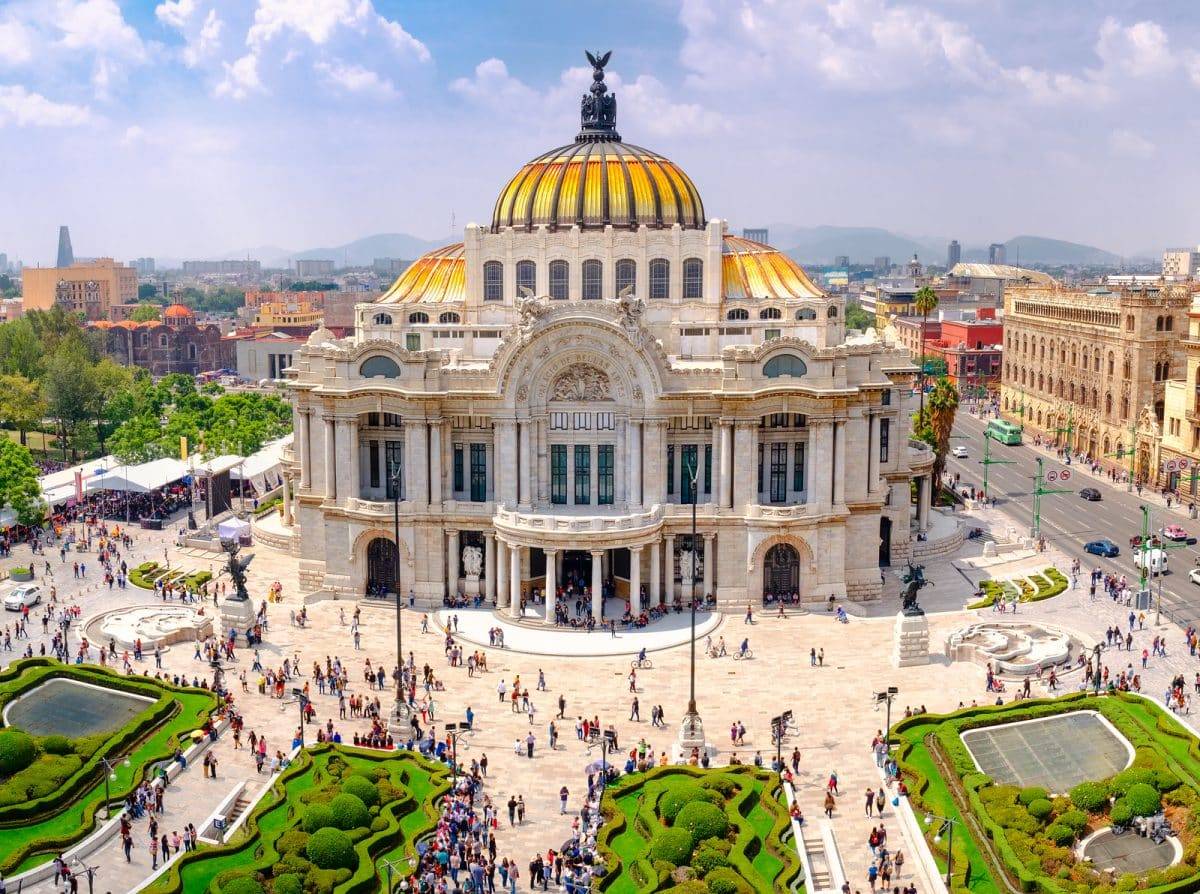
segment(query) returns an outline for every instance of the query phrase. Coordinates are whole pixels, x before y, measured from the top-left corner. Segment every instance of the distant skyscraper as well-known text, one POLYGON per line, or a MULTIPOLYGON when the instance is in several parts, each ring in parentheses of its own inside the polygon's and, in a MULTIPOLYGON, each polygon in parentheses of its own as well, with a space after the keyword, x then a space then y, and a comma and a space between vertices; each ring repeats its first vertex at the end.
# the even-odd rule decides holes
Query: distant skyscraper
POLYGON ((961 261, 961 247, 958 240, 953 240, 949 243, 947 255, 947 270, 951 269, 961 261))
POLYGON ((874 273, 878 275, 887 273, 891 265, 889 256, 877 256, 874 258, 873 267, 874 273))
POLYGON ((1007 262, 1006 253, 1006 246, 1002 243, 994 243, 989 246, 989 263, 994 264, 1004 264, 1007 262))
POLYGON ((56 268, 62 268, 70 267, 74 262, 74 258, 68 226, 62 225, 59 230, 56 268))
POLYGON ((742 232, 743 238, 753 241, 765 244, 769 244, 769 233, 768 228, 744 228, 742 232))
POLYGON ((150 257, 143 257, 129 261, 128 266, 135 268, 140 276, 149 276, 154 274, 156 267, 154 258, 150 257))
POLYGON ((847 255, 839 255, 835 257, 834 264, 835 267, 847 270, 850 265, 850 257, 847 255))
POLYGON ((9 270, 9 265, 8 258, 6 253, 0 252, 0 274, 6 274, 9 270))

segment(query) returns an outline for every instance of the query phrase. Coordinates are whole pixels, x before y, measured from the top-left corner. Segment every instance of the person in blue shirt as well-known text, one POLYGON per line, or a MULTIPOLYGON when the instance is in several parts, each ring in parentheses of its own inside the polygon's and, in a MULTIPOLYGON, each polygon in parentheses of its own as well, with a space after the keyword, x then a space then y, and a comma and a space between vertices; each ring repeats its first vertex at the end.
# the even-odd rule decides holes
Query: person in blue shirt
POLYGON ((646 659, 647 652, 645 647, 642 647, 640 651, 637 659, 639 663, 644 662, 646 659))
POLYGON ((749 648, 749 642, 748 638, 745 638, 742 643, 740 647, 740 654, 745 655, 749 648))
POLYGON ((466 724, 469 729, 473 727, 474 712, 469 705, 466 709, 465 716, 466 724))

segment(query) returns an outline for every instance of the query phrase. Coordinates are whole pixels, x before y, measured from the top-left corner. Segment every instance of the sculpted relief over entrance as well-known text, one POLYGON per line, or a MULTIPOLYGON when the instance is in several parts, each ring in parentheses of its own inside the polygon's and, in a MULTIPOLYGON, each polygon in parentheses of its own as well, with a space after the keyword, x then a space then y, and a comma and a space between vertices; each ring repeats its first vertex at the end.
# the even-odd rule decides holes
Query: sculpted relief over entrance
POLYGON ((605 372, 590 364, 578 363, 569 367, 554 381, 550 394, 550 399, 558 401, 601 401, 611 399, 611 386, 609 378, 605 372))

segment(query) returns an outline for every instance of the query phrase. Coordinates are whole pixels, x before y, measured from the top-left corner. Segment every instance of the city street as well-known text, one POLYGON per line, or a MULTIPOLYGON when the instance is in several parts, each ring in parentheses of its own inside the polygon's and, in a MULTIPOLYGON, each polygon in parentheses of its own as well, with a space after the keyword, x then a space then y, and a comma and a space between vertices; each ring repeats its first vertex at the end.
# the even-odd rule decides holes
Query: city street
MULTIPOLYGON (((1012 461, 1012 465, 991 464, 989 474, 989 492, 996 500, 996 506, 1010 516, 1017 531, 1027 536, 1031 527, 1036 458, 1042 456, 1044 473, 1071 471, 1069 484, 1046 481, 1043 486, 1069 488, 1070 493, 1043 495, 1041 526, 1043 536, 1069 556, 1080 559, 1084 569, 1098 568, 1127 575, 1132 582, 1139 578, 1128 539, 1142 531, 1142 504, 1151 507, 1151 527, 1156 530, 1162 525, 1179 524, 1192 535, 1200 533, 1200 521, 1189 519, 1186 508, 1167 510, 1159 497, 1143 492, 1145 500, 1126 490, 1126 484, 1115 484, 1104 475, 1094 475, 1074 461, 1069 467, 1028 440, 1018 447, 991 443, 991 459, 1012 461), (1082 547, 1087 541, 1108 537, 1121 549, 1120 555, 1111 559, 1086 553, 1082 547), (1103 494, 1100 502, 1087 502, 1079 496, 1080 488, 1095 487, 1103 494)), ((1200 588, 1188 580, 1188 572, 1195 567, 1200 551, 1195 545, 1168 549, 1168 572, 1162 579, 1162 610, 1180 625, 1200 622, 1200 588)), ((962 411, 955 421, 953 446, 965 445, 970 455, 965 459, 948 458, 947 471, 961 475, 961 483, 981 487, 983 479, 983 432, 987 422, 962 411)), ((1150 586, 1157 597, 1158 579, 1153 578, 1150 586)))

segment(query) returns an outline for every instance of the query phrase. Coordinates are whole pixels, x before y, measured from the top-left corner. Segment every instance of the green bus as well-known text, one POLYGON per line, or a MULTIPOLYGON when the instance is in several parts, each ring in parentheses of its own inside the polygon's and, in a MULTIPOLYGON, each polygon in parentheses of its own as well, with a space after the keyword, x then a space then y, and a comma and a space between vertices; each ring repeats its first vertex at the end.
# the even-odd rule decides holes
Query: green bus
POLYGON ((993 419, 988 424, 985 432, 987 436, 1000 443, 1007 445, 1020 445, 1022 441, 1022 430, 1020 425, 1005 420, 993 419))

